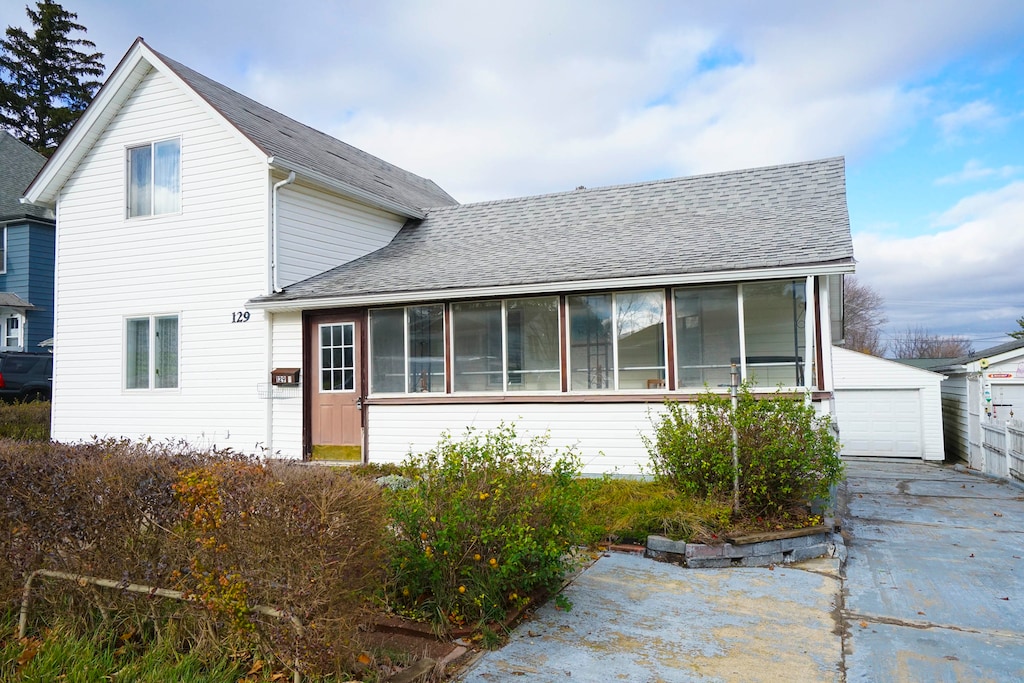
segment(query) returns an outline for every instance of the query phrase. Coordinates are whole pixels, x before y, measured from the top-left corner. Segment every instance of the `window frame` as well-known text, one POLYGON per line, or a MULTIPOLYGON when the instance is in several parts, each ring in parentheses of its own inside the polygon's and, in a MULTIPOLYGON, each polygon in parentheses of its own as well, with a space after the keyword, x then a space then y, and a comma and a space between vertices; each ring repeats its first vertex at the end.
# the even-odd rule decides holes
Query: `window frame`
POLYGON ((8 230, 8 225, 0 226, 0 253, 0 275, 7 273, 7 260, 8 250, 7 246, 8 230))
MULTIPOLYGON (((776 278, 719 283, 706 283, 673 287, 670 292, 669 299, 672 308, 671 319, 673 327, 677 324, 677 292, 728 285, 736 287, 736 306, 738 341, 738 367, 741 381, 746 381, 752 376, 748 364, 748 340, 745 287, 772 284, 787 284, 803 286, 803 308, 795 315, 803 321, 802 338, 798 337, 794 325, 794 341, 803 344, 803 355, 799 361, 799 367, 795 368, 797 382, 781 385, 783 389, 806 391, 814 390, 817 384, 814 371, 816 348, 819 342, 814 315, 815 300, 813 275, 808 277, 776 278)), ((678 329, 673 329, 673 358, 676 381, 675 392, 690 393, 699 388, 690 386, 682 386, 680 378, 681 338, 678 329)), ((753 391, 776 391, 778 386, 757 385, 752 387, 753 391)), ((713 390, 724 391, 722 387, 708 387, 713 390)))
POLYGON ((2 347, 7 350, 20 349, 24 349, 24 326, 25 316, 16 313, 12 313, 4 316, 2 323, 2 347), (16 333, 13 335, 17 343, 13 344, 8 343, 11 337, 11 329, 10 324, 12 321, 17 323, 15 327, 16 333))
MULTIPOLYGON (((566 394, 578 394, 638 392, 652 392, 665 391, 668 386, 669 369, 668 330, 670 308, 663 288, 642 288, 607 291, 570 293, 566 295, 564 301, 567 322, 564 342, 566 350, 565 364, 568 377, 566 394), (620 297, 641 295, 654 294, 660 297, 661 309, 661 344, 662 364, 660 368, 661 376, 656 383, 661 385, 624 389, 620 387, 622 369, 619 355, 621 342, 620 335, 620 326, 623 315, 620 309, 620 297), (605 373, 610 376, 611 381, 603 380, 607 386, 594 388, 584 387, 573 388, 573 372, 578 369, 573 365, 573 312, 572 299, 583 299, 591 297, 609 297, 609 314, 608 341, 604 343, 610 345, 611 368, 605 368, 605 373)), ((658 371, 653 366, 631 367, 624 369, 628 371, 650 369, 654 372, 658 371)))
POLYGON ((178 215, 182 212, 182 140, 181 135, 155 139, 144 143, 125 145, 125 216, 127 220, 149 219, 161 216, 178 215), (176 193, 176 200, 175 207, 171 210, 157 211, 156 186, 156 146, 169 142, 177 142, 176 193), (132 150, 149 148, 150 154, 150 166, 147 186, 149 188, 148 213, 134 213, 133 208, 133 199, 132 184, 133 180, 132 159, 132 150))
POLYGON ((356 361, 356 346, 358 342, 356 335, 356 323, 353 321, 321 322, 317 328, 319 345, 318 392, 322 394, 350 394, 356 392, 356 376, 359 371, 356 361), (324 354, 323 329, 339 327, 347 329, 350 337, 350 343, 345 343, 343 331, 342 345, 334 345, 332 331, 332 344, 328 347, 332 352, 332 367, 324 368, 324 354), (337 372, 342 372, 344 377, 345 370, 350 372, 350 388, 324 388, 324 371, 337 372), (333 350, 342 350, 342 363, 340 367, 335 367, 333 363, 333 350), (347 364, 343 354, 347 348, 351 353, 351 364, 347 364))
POLYGON ((123 319, 123 329, 122 389, 126 392, 150 392, 171 393, 180 391, 181 385, 181 312, 141 315, 126 315, 123 319), (147 321, 146 367, 146 386, 129 386, 129 365, 133 359, 129 352, 130 342, 129 338, 131 322, 147 321), (158 347, 158 320, 175 319, 175 338, 174 360, 175 382, 173 386, 157 386, 160 361, 163 356, 158 347))

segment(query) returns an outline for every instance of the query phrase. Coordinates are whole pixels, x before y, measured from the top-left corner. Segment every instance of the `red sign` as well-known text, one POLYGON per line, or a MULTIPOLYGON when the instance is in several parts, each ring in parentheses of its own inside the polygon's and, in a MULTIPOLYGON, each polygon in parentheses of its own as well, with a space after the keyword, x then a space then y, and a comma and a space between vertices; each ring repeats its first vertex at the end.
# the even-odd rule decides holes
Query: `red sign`
POLYGON ((1012 373, 988 373, 987 376, 988 378, 995 379, 1011 378, 1013 377, 1012 373))

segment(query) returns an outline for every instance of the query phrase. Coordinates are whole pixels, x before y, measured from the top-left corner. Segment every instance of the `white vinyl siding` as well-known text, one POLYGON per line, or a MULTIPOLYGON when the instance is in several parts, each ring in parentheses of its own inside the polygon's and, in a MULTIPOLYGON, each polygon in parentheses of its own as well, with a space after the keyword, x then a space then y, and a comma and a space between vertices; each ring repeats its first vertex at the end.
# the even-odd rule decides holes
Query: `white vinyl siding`
POLYGON ((574 445, 587 474, 613 473, 627 475, 641 474, 649 459, 640 435, 654 433, 650 418, 661 413, 661 404, 632 403, 548 404, 541 403, 508 405, 494 404, 438 405, 368 405, 368 458, 372 463, 401 462, 410 452, 422 453, 436 445, 443 431, 449 431, 456 437, 463 435, 469 426, 479 430, 493 429, 502 422, 514 423, 520 437, 550 435, 549 446, 564 450, 574 445))
POLYGON ((885 457, 914 457, 929 460, 942 460, 944 456, 940 391, 944 376, 903 364, 834 346, 832 350, 835 391, 835 414, 844 455, 861 455, 885 457))
POLYGON ((95 435, 186 439, 204 445, 230 446, 250 453, 266 439, 266 403, 258 397, 257 386, 267 380, 267 328, 262 312, 253 312, 247 322, 232 324, 232 313, 243 310, 246 300, 266 292, 268 277, 268 181, 265 160, 195 99, 161 73, 151 70, 116 114, 62 190, 58 206, 56 331, 53 438, 69 442, 95 435), (123 347, 109 341, 124 338, 124 319, 155 311, 180 311, 180 387, 172 392, 139 392, 123 389, 123 347), (181 139, 181 212, 136 219, 125 218, 126 148, 170 138, 181 139))
POLYGON ((388 244, 401 228, 405 219, 344 198, 305 186, 299 182, 278 189, 278 285, 284 287, 365 255, 388 244))
MULTIPOLYGON (((300 375, 300 385, 269 387, 273 398, 265 402, 273 432, 268 444, 271 456, 285 458, 302 458, 302 393, 305 383, 316 380, 300 375)), ((270 383, 269 370, 276 368, 302 368, 302 322, 300 312, 290 313, 278 313, 271 316, 272 334, 272 351, 267 377, 262 381, 270 383)))

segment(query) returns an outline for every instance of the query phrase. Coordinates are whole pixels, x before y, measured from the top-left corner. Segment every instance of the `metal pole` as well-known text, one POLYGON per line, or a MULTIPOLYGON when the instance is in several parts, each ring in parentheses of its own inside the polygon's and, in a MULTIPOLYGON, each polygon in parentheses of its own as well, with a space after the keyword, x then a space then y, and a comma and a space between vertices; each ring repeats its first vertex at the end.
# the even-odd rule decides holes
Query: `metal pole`
POLYGON ((730 373, 730 390, 732 411, 732 415, 730 420, 732 436, 733 491, 734 495, 733 506, 733 513, 738 514, 740 509, 738 443, 738 434, 735 422, 738 405, 738 396, 739 372, 736 364, 732 363, 730 373))

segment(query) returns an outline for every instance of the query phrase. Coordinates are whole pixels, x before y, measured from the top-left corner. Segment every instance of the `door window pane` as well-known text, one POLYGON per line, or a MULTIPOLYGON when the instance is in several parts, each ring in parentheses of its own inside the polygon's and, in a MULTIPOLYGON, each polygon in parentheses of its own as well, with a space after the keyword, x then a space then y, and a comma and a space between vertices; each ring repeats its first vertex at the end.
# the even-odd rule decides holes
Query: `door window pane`
POLYGON ((354 322, 320 325, 321 349, 321 392, 354 391, 354 322))
POLYGON ((452 303, 453 367, 453 391, 499 391, 503 390, 502 335, 502 306, 500 301, 452 303))
POLYGON ((730 383, 731 364, 739 361, 740 349, 737 289, 735 285, 687 288, 675 290, 675 338, 677 353, 677 383, 680 388, 715 388, 730 383))
POLYGON ((370 312, 371 393, 392 393, 405 391, 405 310, 401 308, 375 310, 370 312))
POLYGON ((612 312, 611 295, 569 296, 570 342, 570 389, 577 390, 607 389, 612 387, 613 355, 612 332, 612 312))
POLYGON ((650 291, 615 294, 615 308, 617 343, 618 389, 623 390, 664 388, 666 376, 664 294, 660 291, 650 291))
POLYGON ((746 364, 746 378, 761 387, 768 388, 778 386, 804 386, 803 369, 805 353, 805 339, 804 332, 806 309, 805 284, 803 280, 743 284, 743 305, 746 364))
POLYGON ((558 297, 545 297, 513 300, 506 301, 507 387, 508 391, 560 391, 561 385, 558 297))
POLYGON ((434 305, 410 307, 406 309, 408 317, 408 387, 410 392, 445 392, 444 327, 443 305, 434 305))

